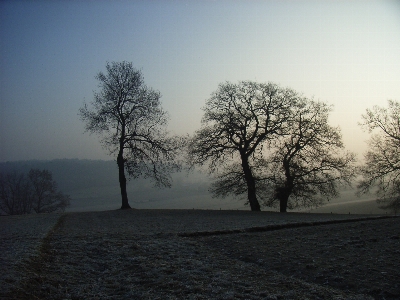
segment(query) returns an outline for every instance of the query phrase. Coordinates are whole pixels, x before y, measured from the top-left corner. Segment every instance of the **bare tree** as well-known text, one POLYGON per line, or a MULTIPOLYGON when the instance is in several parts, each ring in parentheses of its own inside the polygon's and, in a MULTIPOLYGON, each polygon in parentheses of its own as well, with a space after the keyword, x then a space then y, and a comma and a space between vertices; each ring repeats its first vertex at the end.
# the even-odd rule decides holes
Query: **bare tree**
POLYGON ((358 194, 368 193, 372 187, 377 187, 376 194, 378 198, 378 203, 381 203, 383 208, 388 208, 397 211, 400 207, 400 104, 398 101, 388 100, 388 108, 384 108, 375 106, 371 109, 367 109, 366 114, 362 115, 363 121, 360 125, 367 131, 373 134, 368 142, 369 149, 365 155, 365 163, 360 169, 363 178, 358 185, 358 194))
MULTIPOLYGON (((265 154, 253 160, 253 174, 257 189, 257 196, 264 205, 272 207, 279 203, 280 212, 285 212, 289 209, 322 205, 323 201, 339 195, 338 186, 342 183, 350 184, 351 180, 355 175, 355 155, 344 151, 339 128, 332 127, 328 123, 328 116, 331 108, 320 102, 315 102, 304 98, 298 100, 292 108, 292 115, 286 120, 288 124, 284 134, 278 135, 271 141, 265 154)), ((244 193, 246 185, 245 179, 238 164, 232 164, 223 170, 214 183, 211 189, 214 195, 221 196, 233 195, 238 196, 244 193)))
POLYGON ((0 174, 0 211, 7 215, 28 214, 31 212, 32 208, 31 202, 31 198, 29 186, 29 182, 24 174, 15 171, 3 174, 0 174))
POLYGON ((243 81, 236 84, 227 82, 219 85, 217 91, 212 94, 211 98, 207 100, 202 121, 202 128, 195 133, 189 144, 189 159, 192 164, 204 165, 208 163, 210 172, 218 174, 220 169, 229 168, 229 165, 240 166, 240 172, 237 167, 235 170, 246 185, 247 198, 252 211, 260 211, 260 206, 257 196, 256 180, 253 173, 253 161, 263 157, 263 147, 266 142, 284 133, 288 125, 288 120, 291 115, 291 107, 297 103, 298 95, 293 90, 281 88, 277 85, 272 83, 259 83, 243 81))
POLYGON ((57 189, 57 184, 52 178, 52 173, 47 170, 31 169, 28 174, 28 177, 30 182, 32 205, 32 209, 37 213, 49 213, 57 211, 64 211, 66 207, 70 204, 70 199, 69 195, 65 195, 57 189))
POLYGON ((104 147, 108 149, 111 154, 117 155, 117 163, 119 171, 119 178, 122 200, 121 210, 130 208, 126 188, 126 181, 125 170, 133 179, 142 176, 153 179, 158 187, 169 187, 171 183, 170 173, 180 169, 180 164, 176 161, 177 153, 183 144, 183 139, 176 137, 170 137, 165 129, 168 119, 167 113, 161 108, 160 93, 151 89, 145 85, 141 72, 133 67, 131 62, 113 62, 106 65, 107 74, 101 72, 95 77, 99 82, 100 91, 95 94, 90 109, 85 103, 79 113, 82 119, 86 124, 86 130, 100 135, 104 147))
POLYGON ((286 212, 287 208, 291 209, 299 207, 315 207, 320 205, 326 200, 339 196, 339 191, 338 187, 342 184, 351 184, 351 180, 355 177, 355 155, 345 151, 339 128, 330 126, 327 121, 331 108, 324 103, 311 101, 304 98, 299 104, 293 117, 288 134, 277 139, 272 154, 266 162, 259 164, 266 166, 261 171, 263 180, 270 181, 274 187, 274 193, 270 193, 266 200, 266 206, 274 206, 275 202, 279 201, 280 212, 286 212))
POLYGON ((70 204, 70 197, 57 190, 57 186, 56 182, 52 180, 52 176, 50 172, 46 170, 31 169, 26 177, 24 173, 19 173, 15 171, 3 174, 0 174, 0 211, 7 215, 24 214, 29 214, 33 212, 40 213, 48 213, 58 211, 64 211, 66 207, 70 204))

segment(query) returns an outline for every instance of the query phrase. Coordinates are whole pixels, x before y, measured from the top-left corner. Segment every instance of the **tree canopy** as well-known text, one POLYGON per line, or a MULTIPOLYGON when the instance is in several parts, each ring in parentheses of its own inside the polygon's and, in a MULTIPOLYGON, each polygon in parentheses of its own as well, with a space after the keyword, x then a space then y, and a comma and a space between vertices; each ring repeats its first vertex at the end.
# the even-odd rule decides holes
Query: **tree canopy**
MULTIPOLYGON (((292 108, 290 118, 286 119, 287 125, 284 134, 278 135, 264 147, 264 155, 253 159, 252 164, 253 173, 256 183, 258 197, 264 205, 272 207, 278 204, 281 212, 286 212, 288 208, 319 206, 326 200, 339 195, 339 185, 343 183, 349 184, 355 175, 355 155, 345 151, 341 138, 340 130, 328 124, 328 118, 331 108, 322 102, 317 102, 304 98, 299 98, 292 108)), ((243 194, 245 187, 245 181, 238 164, 233 164, 221 172, 212 186, 212 190, 216 196, 239 195, 243 194)))
POLYGON ((355 176, 355 155, 344 150, 340 129, 329 125, 328 119, 331 108, 324 103, 303 99, 297 107, 287 134, 278 138, 272 148, 272 152, 266 162, 265 167, 262 171, 262 179, 270 181, 274 187, 274 193, 270 193, 266 200, 266 206, 273 206, 275 201, 279 201, 281 212, 285 212, 287 208, 291 209, 299 207, 315 207, 330 199, 339 195, 339 186, 344 183, 350 185, 355 176))
POLYGON ((371 188, 376 187, 376 195, 383 208, 389 208, 396 211, 400 210, 400 102, 393 100, 388 100, 388 108, 375 106, 371 109, 367 109, 365 114, 361 116, 364 121, 360 124, 364 130, 372 134, 371 139, 367 142, 369 148, 365 155, 365 163, 360 169, 362 175, 362 179, 358 185, 359 193, 361 194, 370 192, 371 188))
POLYGON ((48 213, 60 211, 64 211, 70 204, 70 196, 64 194, 58 190, 57 183, 53 180, 52 173, 45 169, 42 170, 34 168, 29 171, 28 175, 14 171, 4 173, 0 173, 0 212, 10 215, 20 214, 41 213, 48 213))
POLYGON ((103 146, 112 154, 117 156, 122 202, 121 209, 130 208, 126 190, 126 181, 125 170, 132 179, 142 176, 152 179, 157 187, 169 187, 171 183, 170 172, 180 169, 180 164, 176 160, 177 153, 181 147, 183 139, 176 137, 170 136, 166 128, 168 121, 168 113, 161 107, 160 93, 146 86, 141 71, 135 69, 132 64, 124 61, 107 63, 106 67, 107 73, 99 72, 96 78, 99 82, 99 91, 95 95, 90 108, 86 103, 80 110, 81 119, 86 123, 86 130, 100 135, 103 146))
POLYGON ((256 182, 253 172, 253 162, 264 157, 263 148, 266 142, 271 140, 280 135, 284 134, 288 127, 292 108, 298 100, 298 94, 290 89, 280 87, 272 83, 259 83, 247 81, 243 81, 236 84, 227 82, 220 85, 207 101, 203 111, 202 128, 196 131, 189 144, 189 158, 191 163, 202 165, 208 163, 210 173, 218 173, 219 169, 228 168, 232 165, 240 166, 240 171, 246 184, 247 197, 252 210, 259 211, 260 205, 257 199, 256 182))

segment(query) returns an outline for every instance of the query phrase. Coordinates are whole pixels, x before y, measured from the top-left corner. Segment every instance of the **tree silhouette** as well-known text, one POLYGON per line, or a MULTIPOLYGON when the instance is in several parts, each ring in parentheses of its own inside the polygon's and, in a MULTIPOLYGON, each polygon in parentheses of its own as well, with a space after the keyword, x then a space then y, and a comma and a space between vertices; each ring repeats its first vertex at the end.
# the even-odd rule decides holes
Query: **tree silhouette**
POLYGON ((368 142, 369 149, 365 155, 365 163, 360 169, 363 178, 358 185, 358 194, 368 193, 372 187, 377 187, 376 194, 378 198, 378 202, 382 204, 382 208, 392 209, 397 212, 400 208, 400 104, 398 101, 388 100, 388 108, 384 108, 375 106, 371 109, 366 109, 366 114, 362 115, 363 123, 360 123, 363 129, 373 134, 368 142))
POLYGON ((31 169, 26 177, 25 174, 16 172, 16 171, 0 174, 0 211, 8 215, 21 214, 29 214, 34 212, 39 213, 49 213, 59 211, 65 211, 66 207, 70 205, 70 196, 64 194, 58 190, 57 183, 53 181, 51 172, 47 170, 31 169))
POLYGON ((52 178, 51 172, 47 170, 31 169, 28 174, 30 184, 32 204, 32 209, 37 213, 49 213, 57 211, 64 211, 70 202, 70 197, 57 190, 57 184, 52 178))
MULTIPOLYGON (((253 172, 256 183, 258 194, 264 205, 272 207, 279 203, 280 212, 286 212, 288 208, 318 206, 325 200, 338 195, 338 187, 340 183, 350 184, 351 179, 355 176, 355 155, 344 151, 339 128, 332 127, 328 123, 328 116, 331 109, 326 104, 302 98, 297 100, 296 104, 292 106, 292 115, 286 120, 288 124, 284 134, 278 135, 271 142, 263 157, 259 157, 253 161, 253 172)), ((242 175, 238 164, 234 164, 224 170, 213 184, 212 189, 215 195, 224 196, 231 194, 238 195, 243 194, 245 186, 245 181, 242 175)))
POLYGON ((355 175, 355 155, 349 152, 345 152, 339 128, 330 126, 327 121, 331 108, 324 103, 304 99, 297 107, 287 135, 279 137, 276 142, 272 154, 267 161, 263 170, 263 179, 273 183, 275 193, 266 200, 266 206, 273 206, 275 202, 279 200, 280 212, 286 212, 288 208, 320 206, 326 200, 339 195, 338 186, 343 183, 350 185, 351 181, 355 175))
POLYGON ((291 107, 297 103, 298 96, 293 90, 281 88, 274 83, 258 83, 247 81, 243 81, 236 84, 227 82, 220 85, 207 101, 203 111, 202 128, 196 132, 189 143, 189 159, 192 164, 204 165, 208 163, 210 172, 218 174, 221 169, 228 168, 232 165, 240 166, 239 174, 246 184, 247 198, 252 211, 260 211, 260 205, 257 198, 256 178, 253 173, 253 162, 264 157, 263 148, 264 144, 287 131, 288 121, 291 115, 291 107))
POLYGON ((7 215, 29 214, 32 210, 32 201, 29 188, 30 186, 25 174, 14 172, 0 173, 0 211, 7 215))
POLYGON ((126 181, 125 170, 132 179, 142 176, 153 179, 156 186, 170 187, 171 183, 170 173, 181 168, 175 159, 178 152, 182 145, 183 139, 176 137, 170 137, 165 129, 168 119, 167 113, 161 108, 160 93, 146 86, 141 72, 133 67, 131 62, 113 62, 106 65, 107 73, 99 72, 96 78, 99 82, 100 91, 95 94, 90 109, 85 103, 79 113, 82 119, 86 124, 86 130, 92 133, 99 134, 104 147, 109 150, 111 154, 117 155, 117 161, 122 201, 121 209, 130 208, 126 188, 126 181))

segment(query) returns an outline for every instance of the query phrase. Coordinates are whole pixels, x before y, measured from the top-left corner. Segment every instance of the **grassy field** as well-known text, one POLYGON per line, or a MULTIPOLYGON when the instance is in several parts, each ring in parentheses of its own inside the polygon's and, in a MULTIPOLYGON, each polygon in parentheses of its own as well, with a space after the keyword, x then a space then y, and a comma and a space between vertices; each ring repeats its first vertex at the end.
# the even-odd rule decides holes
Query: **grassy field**
MULTIPOLYGON (((249 206, 244 204, 245 200, 231 197, 225 198, 213 198, 211 194, 208 190, 208 184, 205 182, 198 183, 194 182, 187 183, 183 181, 174 185, 169 189, 156 189, 149 185, 145 187, 138 185, 133 181, 128 184, 128 196, 130 205, 135 208, 140 209, 195 209, 218 210, 250 210, 249 206)), ((97 211, 115 209, 120 207, 121 201, 119 187, 115 185, 111 186, 91 187, 72 190, 70 193, 72 200, 68 211, 97 211)), ((354 189, 347 189, 342 191, 340 197, 331 200, 320 207, 315 209, 297 209, 293 212, 322 213, 349 214, 384 214, 388 213, 380 208, 373 195, 368 195, 361 197, 356 197, 354 189)), ((279 211, 279 207, 263 207, 262 211, 279 211)))
MULTIPOLYGON (((8 172, 14 170, 27 173, 31 168, 47 169, 53 173, 53 177, 62 192, 71 195, 71 206, 66 210, 70 212, 89 211, 100 211, 118 209, 121 204, 121 199, 118 181, 118 171, 115 161, 67 160, 39 161, 27 161, 0 163, 0 172, 8 172)), ((214 198, 208 190, 210 186, 211 180, 206 173, 198 170, 189 173, 185 172, 173 174, 173 181, 171 189, 156 189, 149 180, 142 179, 130 180, 127 187, 129 202, 132 207, 140 209, 195 209, 218 210, 250 210, 249 206, 244 205, 245 200, 229 197, 224 199, 214 198)), ((367 195, 357 199, 355 188, 346 188, 341 191, 341 197, 330 201, 318 209, 300 209, 295 211, 316 213, 373 214, 387 213, 379 208, 372 195, 367 195)), ((278 211, 278 208, 271 208, 263 207, 263 211, 278 211)))
MULTIPOLYGON (((244 205, 245 201, 240 199, 224 198, 226 199, 213 198, 205 188, 197 189, 190 187, 186 190, 182 188, 175 188, 164 190, 160 190, 154 189, 149 192, 142 190, 136 189, 131 186, 128 189, 128 196, 131 206, 138 209, 196 209, 219 210, 250 210, 249 205, 244 205)), ((72 191, 70 194, 72 199, 71 204, 67 211, 73 212, 84 211, 97 211, 119 209, 121 201, 118 187, 104 186, 106 187, 94 187, 72 191)), ((370 196, 363 198, 357 198, 354 193, 345 193, 340 199, 333 199, 321 207, 314 209, 299 209, 294 211, 298 212, 317 213, 354 214, 385 214, 390 212, 381 209, 375 199, 370 196)), ((265 207, 261 210, 268 211, 278 211, 278 208, 271 208, 265 207)))
POLYGON ((347 214, 349 213, 354 214, 386 214, 390 212, 379 208, 379 204, 374 200, 356 200, 351 202, 329 203, 322 207, 310 211, 313 213, 326 213, 347 214))
POLYGON ((0 262, 4 269, 0 276, 0 299, 255 299, 358 299, 399 299, 399 218, 349 214, 323 214, 258 212, 229 210, 172 210, 145 209, 141 210, 118 210, 56 214, 42 214, 0 217, 1 242, 0 247, 0 262))

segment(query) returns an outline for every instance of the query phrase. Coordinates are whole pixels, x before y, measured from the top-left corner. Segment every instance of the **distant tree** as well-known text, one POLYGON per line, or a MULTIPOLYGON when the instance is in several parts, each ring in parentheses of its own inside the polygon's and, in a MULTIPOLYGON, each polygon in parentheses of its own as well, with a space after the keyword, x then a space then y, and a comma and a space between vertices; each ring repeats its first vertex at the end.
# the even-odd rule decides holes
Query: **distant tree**
POLYGON ((52 178, 51 172, 47 170, 31 169, 28 174, 31 189, 32 209, 37 213, 49 213, 57 211, 64 211, 66 207, 70 204, 70 199, 69 195, 65 195, 61 192, 57 190, 57 184, 52 178))
MULTIPOLYGON (((263 156, 253 160, 253 173, 256 183, 258 196, 264 205, 272 207, 278 203, 281 212, 300 207, 318 206, 332 197, 338 196, 338 186, 342 183, 350 184, 351 179, 355 177, 355 155, 344 151, 339 128, 332 127, 328 123, 328 118, 331 108, 324 103, 312 101, 304 98, 297 100, 296 104, 292 106, 292 115, 287 120, 288 124, 285 134, 276 136, 269 145, 267 153, 263 156)), ((225 196, 232 194, 237 196, 244 193, 246 185, 238 164, 227 167, 212 185, 212 192, 216 195, 225 196)))
POLYGON ((29 182, 24 174, 14 171, 12 172, 4 173, 0 173, 0 209, 4 214, 9 215, 27 214, 31 213, 32 208, 31 195, 30 196, 29 182))
POLYGON ((369 149, 365 155, 365 163, 360 169, 362 175, 362 179, 358 185, 358 194, 368 193, 372 187, 377 187, 376 194, 378 198, 378 203, 382 203, 382 208, 392 209, 396 212, 400 207, 400 104, 398 101, 388 100, 388 108, 384 108, 375 106, 371 109, 366 109, 366 114, 362 115, 363 122, 359 124, 367 131, 373 134, 368 142, 369 149))
POLYGON ((126 188, 125 170, 130 177, 137 178, 141 176, 153 179, 157 187, 170 187, 171 183, 170 173, 179 169, 180 165, 176 160, 177 154, 183 143, 183 139, 176 137, 170 137, 165 129, 168 121, 168 114, 161 108, 160 94, 145 85, 141 72, 133 67, 131 62, 113 62, 106 65, 107 73, 99 72, 96 78, 99 82, 100 91, 95 94, 90 109, 85 103, 79 113, 82 119, 86 124, 86 130, 92 133, 97 133, 101 138, 104 147, 117 157, 117 162, 119 173, 119 180, 122 199, 121 209, 130 209, 126 188))
POLYGON ((257 196, 257 190, 256 179, 254 175, 254 162, 263 158, 264 154, 263 149, 265 143, 285 133, 291 113, 291 109, 296 103, 298 99, 297 93, 290 89, 282 88, 272 83, 259 83, 243 81, 236 84, 227 82, 219 85, 217 91, 212 94, 211 98, 207 100, 202 121, 202 128, 196 131, 189 144, 189 159, 192 164, 205 165, 207 162, 211 173, 220 174, 221 170, 234 170, 235 176, 239 176, 246 186, 240 186, 240 191, 246 191, 251 210, 260 211, 260 206, 257 196))
POLYGON ((33 212, 40 213, 48 213, 58 211, 64 211, 66 207, 70 204, 70 197, 58 191, 56 182, 52 180, 52 176, 50 172, 46 170, 30 169, 28 176, 22 173, 17 173, 16 171, 0 174, 0 211, 6 215, 29 214, 33 212))

